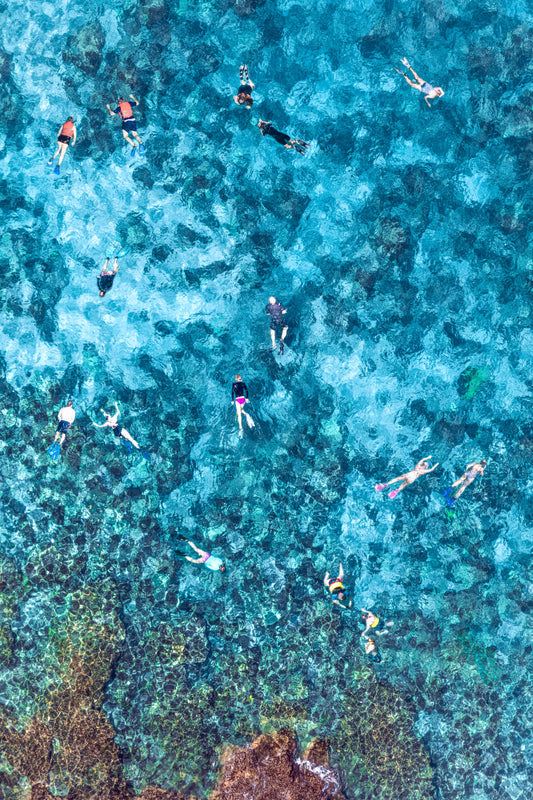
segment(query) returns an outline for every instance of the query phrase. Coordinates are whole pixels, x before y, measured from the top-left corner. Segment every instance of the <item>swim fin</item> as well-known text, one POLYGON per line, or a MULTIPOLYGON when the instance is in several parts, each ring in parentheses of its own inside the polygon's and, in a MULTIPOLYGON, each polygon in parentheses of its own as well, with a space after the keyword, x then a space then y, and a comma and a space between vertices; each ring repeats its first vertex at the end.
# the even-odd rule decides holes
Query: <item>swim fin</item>
POLYGON ((145 148, 143 144, 140 144, 139 147, 139 155, 141 155, 141 156, 145 154, 145 148))
POLYGON ((301 154, 305 154, 308 147, 309 147, 309 143, 306 142, 302 140, 296 139, 292 141, 292 144, 294 148, 297 152, 301 154))
POLYGON ((126 450, 130 453, 132 452, 132 443, 125 439, 123 439, 126 450))
POLYGON ((60 169, 59 165, 56 165, 53 170, 54 174, 59 175, 60 173, 60 169))
POLYGON ((187 541, 187 539, 183 534, 179 533, 178 535, 177 533, 177 540, 182 541, 187 541))
POLYGON ((54 162, 54 159, 52 158, 48 160, 47 164, 50 168, 54 162))
POLYGON ((399 491, 399 489, 395 490, 394 490, 389 493, 388 494, 388 495, 390 499, 394 499, 398 493, 399 491))
POLYGON ((375 490, 379 492, 380 491, 385 488, 387 484, 377 484, 376 483, 375 490))
POLYGON ((151 461, 151 454, 146 451, 141 451, 142 456, 148 461, 151 461))
POLYGON ((279 347, 279 354, 282 355, 284 354, 285 348, 283 341, 281 341, 279 347))
POLYGON ((116 253, 114 257, 117 258, 121 258, 128 254, 128 249, 126 248, 121 248, 116 253))
POLYGON ((134 158, 136 155, 137 148, 135 145, 132 149, 131 153, 131 157, 134 158))
POLYGON ((60 452, 60 446, 59 442, 54 442, 48 447, 47 452, 51 459, 53 461, 57 460, 58 457, 60 452))

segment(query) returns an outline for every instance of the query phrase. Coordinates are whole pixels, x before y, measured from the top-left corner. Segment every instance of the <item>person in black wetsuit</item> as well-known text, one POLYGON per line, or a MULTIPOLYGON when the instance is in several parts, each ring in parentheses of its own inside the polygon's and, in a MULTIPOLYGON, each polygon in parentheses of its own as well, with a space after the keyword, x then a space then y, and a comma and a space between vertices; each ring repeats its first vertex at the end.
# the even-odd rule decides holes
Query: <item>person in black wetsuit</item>
POLYGON ((114 267, 113 272, 109 272, 107 269, 110 258, 107 256, 102 270, 97 279, 97 285, 100 291, 100 297, 103 297, 112 287, 115 276, 119 269, 118 262, 118 257, 115 257, 114 262, 114 267))
POLYGON ((249 427, 253 428, 255 424, 251 417, 244 409, 244 405, 249 402, 247 385, 242 380, 241 375, 235 375, 235 381, 232 386, 232 404, 235 403, 236 411, 240 434, 242 435, 242 415, 244 415, 249 427))
POLYGON ((288 149, 294 149, 303 155, 310 144, 300 139, 292 139, 286 134, 281 132, 274 128, 271 122, 265 121, 259 119, 258 126, 261 132, 262 136, 268 135, 273 137, 278 142, 288 149))
POLYGON ((250 109, 253 103, 253 100, 251 94, 255 86, 251 81, 249 77, 247 65, 241 65, 239 69, 240 86, 237 95, 233 96, 234 101, 239 105, 243 105, 247 108, 250 109))
POLYGON ((281 334, 279 351, 282 355, 284 351, 284 342, 288 329, 287 321, 282 316, 286 314, 286 310, 281 303, 278 303, 275 297, 271 296, 266 307, 266 314, 270 316, 270 330, 272 345, 272 349, 276 350, 276 331, 281 329, 281 334))

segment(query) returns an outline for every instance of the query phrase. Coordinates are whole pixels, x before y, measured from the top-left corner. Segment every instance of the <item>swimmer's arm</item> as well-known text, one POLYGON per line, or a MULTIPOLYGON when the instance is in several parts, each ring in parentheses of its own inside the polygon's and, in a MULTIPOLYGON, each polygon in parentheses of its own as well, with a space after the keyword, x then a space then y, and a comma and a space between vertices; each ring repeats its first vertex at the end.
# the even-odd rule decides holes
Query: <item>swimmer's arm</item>
POLYGON ((324 581, 323 581, 325 586, 328 587, 328 583, 330 575, 329 572, 326 572, 324 577, 324 581))
POLYGON ((120 414, 120 410, 119 410, 117 402, 115 400, 115 406, 117 413, 116 415, 117 419, 120 414))
POLYGON ((472 467, 476 465, 476 462, 472 462, 472 463, 466 466, 465 472, 469 470, 472 467))
POLYGON ((98 424, 94 422, 93 423, 94 426, 99 428, 106 427, 108 423, 106 422, 103 424, 98 424))
POLYGON ((74 146, 77 136, 77 130, 75 126, 73 126, 73 135, 71 143, 71 146, 74 146))
POLYGON ((361 608, 361 611, 366 614, 370 614, 371 612, 363 608, 361 608))
POLYGON ((111 116, 112 114, 112 116, 116 115, 114 111, 113 112, 109 104, 106 104, 106 106, 111 116))
POLYGON ((428 107, 431 107, 431 105, 427 97, 427 96, 424 97, 426 104, 427 102, 428 107))
POLYGON ((437 462, 431 469, 427 470, 427 473, 429 473, 433 471, 439 464, 439 462, 437 462))
POLYGON ((130 93, 130 98, 134 100, 135 104, 138 105, 140 104, 138 100, 131 94, 130 93))
POLYGON ((64 126, 61 126, 58 132, 57 136, 58 138, 60 134, 61 136, 62 127, 64 126))
POLYGON ((332 601, 342 607, 346 609, 351 608, 352 602, 351 600, 349 601, 348 606, 345 605, 338 600, 336 599, 332 601))

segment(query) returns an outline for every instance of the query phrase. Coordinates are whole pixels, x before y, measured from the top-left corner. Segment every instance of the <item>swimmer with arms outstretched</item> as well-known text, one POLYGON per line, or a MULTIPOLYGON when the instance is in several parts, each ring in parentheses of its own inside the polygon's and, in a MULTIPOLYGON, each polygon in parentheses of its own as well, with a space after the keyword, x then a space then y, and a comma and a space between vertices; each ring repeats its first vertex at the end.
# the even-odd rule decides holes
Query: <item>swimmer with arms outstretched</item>
POLYGON ((392 484, 401 481, 403 482, 398 489, 391 491, 388 495, 390 499, 392 499, 407 486, 411 484, 422 475, 432 472, 439 464, 439 461, 430 469, 428 461, 433 457, 429 456, 420 460, 412 470, 384 484, 377 484, 375 488, 377 492, 392 484))
POLYGON ((119 425, 117 421, 120 413, 117 402, 115 402, 116 413, 114 415, 110 415, 102 409, 100 409, 106 418, 106 422, 100 425, 93 422, 94 426, 99 428, 110 427, 117 438, 121 437, 132 444, 136 449, 140 450, 140 446, 133 438, 127 430, 119 425))
POLYGON ((255 424, 252 418, 244 409, 244 405, 249 402, 248 390, 246 385, 242 378, 242 376, 237 374, 235 377, 235 381, 232 386, 232 398, 231 402, 235 404, 238 423, 241 435, 243 430, 242 421, 242 414, 245 418, 249 427, 253 428, 255 424))
POLYGON ((114 258, 113 270, 111 273, 108 269, 110 258, 106 257, 104 265, 100 274, 97 279, 97 286, 100 291, 99 293, 100 297, 104 297, 107 291, 109 291, 112 287, 115 276, 119 269, 118 261, 118 257, 114 258))
POLYGON ((413 75, 416 82, 414 82, 409 78, 407 74, 395 67, 394 68, 399 74, 403 75, 408 84, 422 93, 428 106, 431 107, 429 100, 437 97, 442 97, 444 93, 443 89, 439 87, 435 87, 428 83, 418 76, 405 57, 401 59, 403 65, 409 69, 413 75))
MULTIPOLYGON (((132 146, 131 156, 135 156, 136 152, 136 144, 129 137, 130 132, 139 144, 139 151, 140 155, 144 155, 144 147, 136 129, 136 122, 131 103, 118 96, 118 105, 113 112, 109 104, 106 106, 111 117, 118 114, 122 121, 122 130, 124 139, 132 146)), ((130 98, 133 102, 133 106, 139 106, 139 101, 130 93, 130 98)))
POLYGON ((195 559, 189 556, 185 556, 186 559, 192 563, 199 564, 204 564, 209 569, 215 571, 226 572, 226 567, 222 559, 214 556, 202 550, 181 534, 177 537, 182 541, 186 541, 199 556, 199 558, 195 559))
POLYGON ((482 459, 481 462, 473 462, 467 466, 465 471, 461 477, 456 481, 444 493, 444 497, 449 497, 453 488, 460 485, 460 488, 454 495, 451 503, 460 496, 465 490, 475 479, 479 475, 483 476, 487 463, 485 459, 482 459))
POLYGON ((339 576, 335 579, 330 578, 329 572, 325 572, 324 584, 330 593, 333 603, 337 604, 346 609, 351 608, 352 604, 352 600, 347 595, 344 584, 344 574, 342 564, 343 563, 339 562, 339 576))

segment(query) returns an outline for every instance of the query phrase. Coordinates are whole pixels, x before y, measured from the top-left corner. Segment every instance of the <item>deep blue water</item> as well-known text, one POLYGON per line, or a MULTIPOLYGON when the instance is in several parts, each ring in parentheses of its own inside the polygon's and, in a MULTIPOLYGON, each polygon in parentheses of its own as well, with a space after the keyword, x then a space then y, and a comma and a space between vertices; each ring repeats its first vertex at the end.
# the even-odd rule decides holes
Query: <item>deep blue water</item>
MULTIPOLYGON (((437 798, 516 799, 530 796, 533 764, 531 656, 533 593, 530 560, 533 525, 529 471, 533 444, 531 357, 533 102, 533 11, 529 3, 353 2, 156 2, 151 3, 2 3, 0 158, 2 307, 0 313, 3 407, 0 423, 3 514, 0 549, 24 576, 24 593, 3 615, 14 641, 0 681, 0 701, 19 715, 31 714, 48 680, 43 655, 63 598, 80 586, 117 585, 126 639, 105 699, 130 778, 139 792, 148 782, 206 793, 217 767, 212 750, 176 753, 163 722, 190 691, 231 695, 235 715, 223 716, 211 695, 190 737, 203 739, 203 724, 215 732, 213 743, 245 741, 261 728, 261 702, 304 703, 307 714, 295 723, 301 741, 339 729, 345 684, 363 662, 357 613, 335 615, 336 635, 328 640, 323 574, 342 560, 356 604, 395 620, 394 633, 383 640, 379 676, 411 698, 417 731, 431 757, 437 798), (119 92, 139 97, 138 125, 148 154, 131 159, 117 123, 104 108, 119 92), (150 464, 92 425, 116 399, 126 428, 153 455, 150 464), (270 354, 265 303, 272 292, 287 306, 290 325, 285 356, 270 354), (391 501, 373 485, 403 472, 429 453, 441 466, 391 501), (238 371, 249 385, 256 428, 239 438, 230 399, 231 382, 238 371), (70 397, 78 414, 65 451, 54 465, 46 455, 58 411, 70 397), (446 90, 430 109, 393 69, 404 54, 424 78, 446 90), (228 573, 217 576, 183 560, 179 532, 228 561, 228 573), (185 629, 199 651, 170 675, 162 631, 185 629), (441 494, 470 462, 485 457, 489 466, 449 512, 441 494), (113 241, 129 248, 111 292, 100 300, 95 278, 113 241), (79 139, 55 177, 47 166, 59 126, 71 113, 79 139), (285 150, 254 127, 259 117, 312 144, 306 157, 285 150), (250 113, 232 103, 241 62, 249 64, 256 102, 250 113), (345 670, 332 668, 331 647, 345 670)), ((348 780, 347 796, 360 797, 348 780)))

